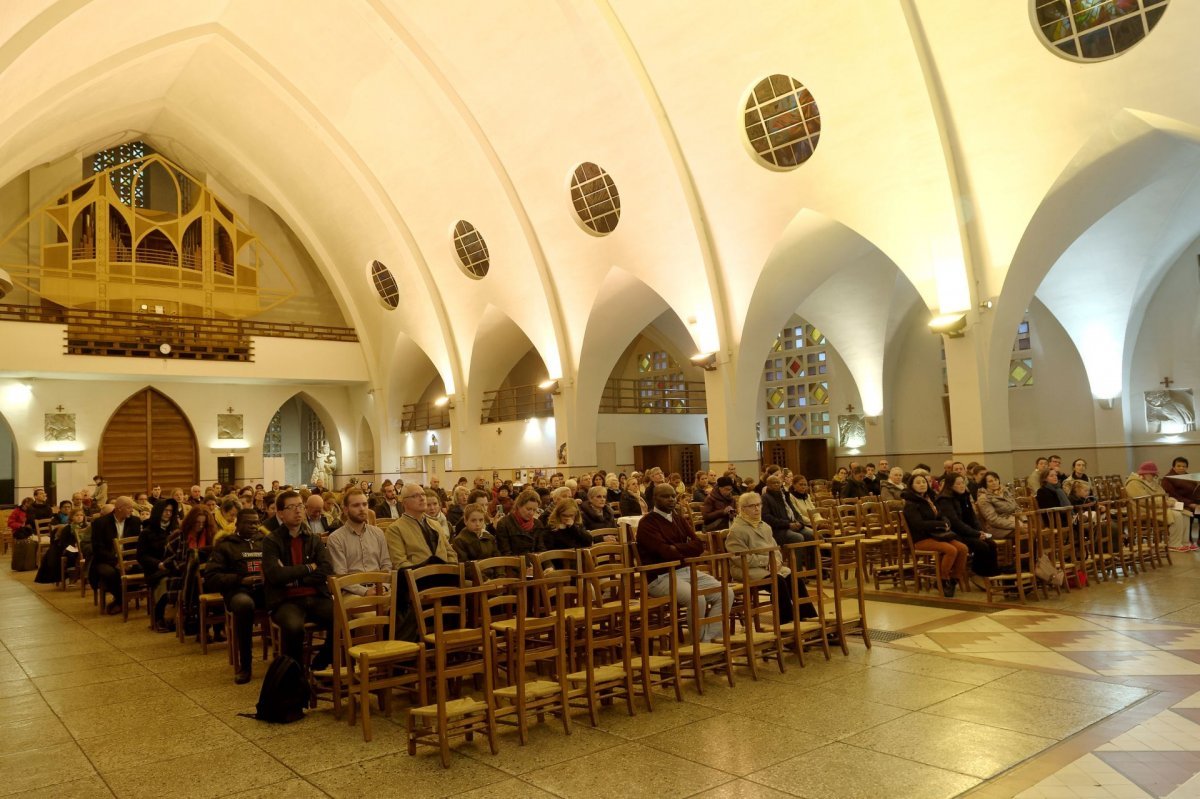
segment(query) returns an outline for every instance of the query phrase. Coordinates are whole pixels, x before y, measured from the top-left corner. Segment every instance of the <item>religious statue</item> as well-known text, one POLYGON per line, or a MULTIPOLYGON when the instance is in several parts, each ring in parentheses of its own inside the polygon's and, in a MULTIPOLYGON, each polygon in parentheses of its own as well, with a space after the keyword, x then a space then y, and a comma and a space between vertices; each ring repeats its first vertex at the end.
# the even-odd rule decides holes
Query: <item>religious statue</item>
POLYGON ((311 485, 329 486, 333 484, 334 473, 337 463, 336 455, 330 448, 328 442, 323 442, 320 449, 316 454, 314 461, 314 467, 309 481, 311 485))

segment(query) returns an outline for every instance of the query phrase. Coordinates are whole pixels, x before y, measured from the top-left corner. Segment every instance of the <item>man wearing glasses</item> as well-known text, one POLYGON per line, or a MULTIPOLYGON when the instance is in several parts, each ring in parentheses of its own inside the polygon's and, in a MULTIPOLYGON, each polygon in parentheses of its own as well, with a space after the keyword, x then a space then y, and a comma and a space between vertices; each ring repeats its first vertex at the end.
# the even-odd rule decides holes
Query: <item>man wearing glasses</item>
POLYGON ((267 606, 280 629, 282 652, 303 665, 304 624, 311 621, 326 632, 325 641, 315 657, 312 666, 316 670, 324 668, 331 662, 333 608, 326 578, 334 572, 328 550, 319 535, 314 535, 306 521, 304 502, 296 491, 284 491, 275 499, 279 527, 263 540, 263 573, 267 606))

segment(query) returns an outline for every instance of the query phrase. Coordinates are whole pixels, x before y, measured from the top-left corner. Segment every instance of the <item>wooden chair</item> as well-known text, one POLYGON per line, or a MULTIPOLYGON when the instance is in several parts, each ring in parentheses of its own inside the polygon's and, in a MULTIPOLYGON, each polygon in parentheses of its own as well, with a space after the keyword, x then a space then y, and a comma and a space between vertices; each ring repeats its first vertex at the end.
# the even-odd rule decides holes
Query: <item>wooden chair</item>
POLYGON ((34 535, 35 541, 35 563, 40 567, 43 554, 51 545, 54 531, 54 524, 52 518, 36 519, 34 523, 35 531, 34 535))
POLYGON ((420 744, 439 748, 442 765, 449 768, 450 756, 449 739, 462 736, 469 741, 478 733, 486 734, 492 754, 497 753, 495 701, 493 683, 491 622, 487 603, 477 599, 492 590, 491 586, 418 588, 424 578, 448 576, 457 566, 441 564, 404 570, 418 624, 418 631, 426 652, 428 674, 434 681, 434 703, 410 709, 407 721, 408 753, 414 756, 420 744), (467 677, 479 677, 482 683, 481 697, 450 698, 450 683, 458 685, 467 677), (473 626, 465 626, 462 621, 470 616, 472 602, 475 606, 473 626))
POLYGON ((625 543, 619 527, 614 527, 610 528, 599 528, 590 532, 594 542, 598 543, 609 543, 603 540, 610 536, 614 538, 616 542, 625 543))
POLYGON ((871 648, 870 632, 867 620, 865 597, 865 570, 862 537, 844 536, 830 541, 833 566, 830 570, 833 596, 832 601, 833 607, 825 610, 825 620, 831 631, 837 638, 844 655, 849 655, 846 635, 856 632, 860 634, 867 649, 871 648), (845 577, 846 573, 853 573, 854 577, 848 584, 845 577))
MULTIPOLYGON (((202 654, 206 655, 210 641, 209 630, 210 626, 214 628, 225 626, 226 616, 223 595, 217 592, 200 593, 198 597, 199 617, 198 639, 201 645, 202 654)), ((226 628, 225 635, 227 641, 233 641, 226 628)))
POLYGON ((940 594, 942 590, 941 579, 941 555, 938 551, 924 550, 916 550, 906 521, 902 515, 900 516, 902 527, 901 534, 903 545, 907 554, 908 561, 912 564, 912 572, 915 592, 920 593, 927 585, 940 594))
MULTIPOLYGON (((494 636, 494 666, 498 674, 502 669, 506 675, 513 675, 516 670, 516 620, 518 612, 518 596, 526 581, 527 561, 522 556, 498 556, 467 563, 467 579, 475 586, 488 585, 495 590, 481 596, 481 601, 488 602, 490 623, 494 636)), ((512 677, 506 676, 504 683, 511 683, 512 677)))
POLYGON ((1013 573, 1002 573, 985 578, 986 584, 986 596, 989 603, 993 602, 993 595, 998 593, 1002 598, 1010 592, 1015 592, 1021 603, 1025 605, 1027 592, 1036 595, 1038 588, 1038 581, 1034 572, 1034 540, 1031 524, 1026 516, 1008 540, 1012 543, 1013 573))
POLYGON ((638 598, 636 611, 631 608, 632 626, 631 636, 636 643, 636 652, 633 663, 644 700, 648 711, 653 711, 653 693, 655 688, 672 687, 677 701, 682 701, 682 689, 680 677, 679 630, 678 607, 676 601, 677 580, 674 567, 668 571, 668 591, 659 597, 650 596, 649 588, 650 578, 647 571, 639 570, 634 573, 634 591, 638 598))
POLYGON ((371 741, 370 695, 378 691, 383 692, 380 701, 381 709, 390 715, 392 690, 396 688, 408 689, 417 697, 419 707, 426 704, 425 652, 422 644, 394 639, 397 589, 397 572, 365 572, 327 578, 334 603, 335 654, 333 668, 340 688, 343 663, 347 668, 349 703, 349 724, 354 725, 356 714, 360 715, 364 741, 371 741), (365 594, 347 593, 344 588, 369 586, 365 594))
POLYGON ((704 672, 724 673, 730 687, 734 687, 735 681, 731 651, 726 641, 730 626, 730 594, 725 561, 733 556, 708 553, 697 557, 687 559, 683 562, 693 570, 693 577, 698 573, 707 573, 717 581, 717 585, 701 589, 698 579, 690 579, 689 603, 683 615, 689 632, 689 642, 679 646, 681 675, 691 675, 698 692, 703 694, 704 672), (720 639, 706 642, 701 640, 701 631, 709 624, 719 625, 721 632, 720 639), (719 593, 722 598, 720 614, 708 615, 706 597, 719 593))
POLYGON ((744 626, 741 633, 734 631, 726 638, 732 656, 743 653, 753 680, 758 680, 757 659, 766 661, 774 658, 781 674, 785 671, 783 656, 783 638, 780 627, 779 608, 780 599, 777 585, 780 555, 776 547, 734 553, 731 563, 737 563, 741 572, 741 579, 735 592, 741 596, 735 599, 735 605, 740 608, 744 626), (751 577, 751 564, 763 559, 767 560, 766 575, 757 579, 751 577))
POLYGON ((573 687, 571 694, 576 706, 587 707, 593 727, 599 723, 599 708, 602 702, 624 699, 630 716, 634 715, 633 696, 633 670, 631 662, 630 618, 631 568, 615 569, 610 568, 595 572, 585 572, 577 575, 577 593, 582 599, 582 669, 568 674, 567 679, 573 687))
POLYGON ((780 625, 780 632, 785 642, 790 644, 796 653, 800 665, 804 667, 804 649, 806 645, 820 645, 827 661, 831 657, 826 619, 825 600, 819 556, 819 542, 813 541, 787 545, 782 550, 785 565, 790 569, 791 593, 793 604, 793 621, 780 625), (815 617, 808 619, 803 619, 805 608, 815 612, 815 617))
MULTIPOLYGON (((493 688, 497 706, 497 722, 508 722, 510 716, 515 716, 521 745, 528 743, 529 716, 534 713, 539 723, 544 722, 547 713, 559 714, 565 734, 570 734, 569 689, 566 661, 567 642, 563 601, 552 601, 553 612, 545 616, 534 616, 544 594, 557 592, 572 581, 568 575, 555 574, 549 577, 505 585, 492 581, 487 585, 504 598, 512 597, 516 602, 511 622, 501 625, 493 618, 492 627, 494 633, 511 634, 506 675, 507 686, 493 688), (550 664, 550 674, 547 679, 536 673, 530 680, 528 672, 531 665, 537 670, 544 664, 550 664)), ((491 595, 484 595, 484 600, 492 609, 491 595)), ((499 662, 494 657, 493 666, 499 662)))
POLYGON ((138 537, 134 536, 127 536, 116 539, 116 546, 118 557, 118 567, 122 591, 122 606, 123 622, 127 622, 129 615, 129 606, 131 599, 140 607, 141 601, 145 600, 151 613, 149 594, 144 575, 140 571, 136 555, 138 537))

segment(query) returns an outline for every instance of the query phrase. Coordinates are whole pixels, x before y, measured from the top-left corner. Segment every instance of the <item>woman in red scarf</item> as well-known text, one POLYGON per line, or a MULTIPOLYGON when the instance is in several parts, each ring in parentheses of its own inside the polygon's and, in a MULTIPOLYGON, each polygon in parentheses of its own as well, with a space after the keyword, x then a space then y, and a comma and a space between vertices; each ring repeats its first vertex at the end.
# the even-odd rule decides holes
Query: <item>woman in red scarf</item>
POLYGON ((539 518, 541 504, 539 494, 535 491, 526 488, 513 503, 511 512, 504 516, 496 526, 496 534, 498 549, 502 555, 522 555, 540 550, 545 530, 539 518))

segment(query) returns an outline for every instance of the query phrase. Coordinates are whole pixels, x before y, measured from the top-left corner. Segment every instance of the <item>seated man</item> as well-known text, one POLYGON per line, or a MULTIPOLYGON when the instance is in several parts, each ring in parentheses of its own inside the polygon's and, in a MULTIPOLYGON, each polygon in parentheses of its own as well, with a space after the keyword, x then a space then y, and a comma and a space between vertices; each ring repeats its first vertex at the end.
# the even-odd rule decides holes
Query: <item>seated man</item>
MULTIPOLYGON (((393 568, 384 532, 378 527, 368 523, 368 501, 366 493, 361 488, 351 488, 343 496, 345 522, 329 536, 327 543, 333 566, 334 574, 339 576, 354 573, 380 571, 391 572, 393 568)), ((346 587, 343 592, 365 595, 369 588, 365 585, 359 584, 346 587)))
MULTIPOLYGON (((761 520, 767 524, 771 530, 776 544, 781 546, 813 539, 812 530, 805 530, 804 523, 784 492, 781 474, 775 471, 766 479, 766 488, 762 493, 761 520)), ((741 506, 739 502, 739 514, 741 506)))
POLYGON ((88 578, 93 587, 99 588, 114 597, 105 610, 110 615, 122 612, 122 591, 118 561, 120 556, 117 539, 138 536, 140 532, 140 521, 134 514, 134 502, 129 496, 121 496, 115 500, 112 511, 98 518, 92 525, 92 556, 89 563, 88 578))
POLYGON ((303 502, 296 491, 284 491, 277 496, 276 505, 280 526, 263 540, 263 571, 265 582, 265 598, 273 619, 280 628, 283 653, 303 664, 304 625, 306 621, 315 623, 326 632, 325 641, 313 664, 313 668, 320 669, 331 663, 333 609, 326 578, 334 572, 328 550, 319 535, 315 535, 307 523, 303 502))
POLYGON ((375 504, 374 509, 377 520, 387 518, 396 519, 403 513, 403 509, 397 495, 397 490, 394 484, 389 481, 385 481, 382 490, 382 498, 375 504))
MULTIPOLYGON (((427 499, 424 488, 414 483, 404 486, 401 493, 403 512, 399 518, 387 528, 385 535, 392 564, 398 568, 424 565, 432 558, 437 558, 434 562, 457 563, 457 557, 446 531, 426 516, 427 499)), ((460 512, 466 507, 465 503, 460 508, 460 512)))
POLYGON ((252 508, 244 508, 238 512, 235 533, 223 537, 214 547, 204 569, 205 590, 221 593, 234 621, 239 657, 239 669, 235 675, 234 682, 241 685, 250 681, 252 674, 252 632, 255 609, 265 607, 262 566, 264 536, 258 522, 258 513, 252 508))
MULTIPOLYGON (((705 552, 705 544, 694 534, 688 513, 675 513, 677 493, 669 484, 658 484, 653 493, 654 509, 639 521, 636 540, 640 562, 646 565, 673 564, 667 568, 646 568, 647 575, 653 578, 648 587, 651 596, 664 596, 669 589, 669 568, 675 568, 677 579, 677 603, 689 605, 691 597, 691 582, 696 579, 698 588, 711 588, 720 584, 715 578, 681 563, 685 559, 700 556, 705 552)), ((708 642, 721 637, 721 624, 709 623, 701 630, 692 630, 692 636, 699 635, 701 641, 708 642)), ((721 613, 723 597, 718 593, 705 595, 706 609, 702 616, 711 617, 721 613)))

